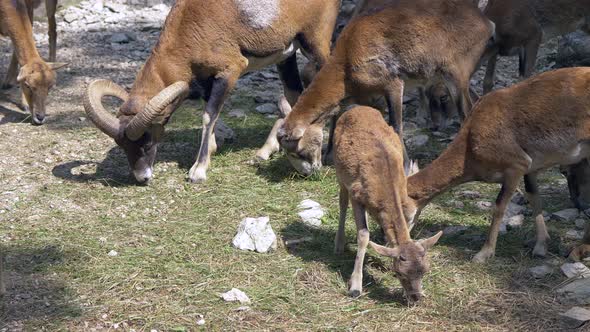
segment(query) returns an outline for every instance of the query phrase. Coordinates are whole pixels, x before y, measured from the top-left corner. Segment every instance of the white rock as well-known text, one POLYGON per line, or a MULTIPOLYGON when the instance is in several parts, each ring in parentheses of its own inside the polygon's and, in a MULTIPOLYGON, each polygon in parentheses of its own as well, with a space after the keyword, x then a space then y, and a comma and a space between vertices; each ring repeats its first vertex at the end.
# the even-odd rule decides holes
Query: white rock
POLYGON ((509 218, 504 218, 503 223, 505 222, 505 224, 511 228, 518 228, 522 226, 524 222, 525 218, 525 216, 521 214, 520 215, 516 215, 509 218))
POLYGON ((298 204, 298 209, 302 210, 306 209, 310 209, 314 208, 321 207, 320 203, 317 202, 310 199, 306 199, 302 201, 301 201, 299 205, 298 204))
POLYGON ((566 263, 561 266, 561 271, 569 278, 578 277, 582 277, 586 278, 590 277, 590 269, 583 264, 584 263, 577 262, 575 263, 566 263))
POLYGON ((556 212, 551 215, 551 218, 559 221, 563 221, 570 222, 574 220, 579 216, 579 212, 578 210, 574 208, 569 208, 571 209, 566 209, 556 212))
POLYGON ((309 209, 301 211, 298 214, 303 222, 311 226, 317 227, 321 225, 321 219, 324 215, 324 211, 320 208, 311 208, 313 209, 309 209))
POLYGON ((205 323, 204 316, 199 314, 198 317, 196 324, 200 326, 204 325, 205 323))
POLYGON ((109 256, 113 257, 118 256, 118 252, 114 250, 112 250, 108 253, 108 257, 109 256))
POLYGON ((303 223, 315 227, 319 227, 321 224, 321 219, 325 213, 323 209, 319 203, 309 199, 305 199, 297 206, 301 210, 298 214, 301 219, 303 223))
POLYGON ((575 329, 581 326, 590 320, 590 311, 584 308, 578 307, 574 307, 564 313, 560 314, 563 320, 567 327, 571 329, 575 329))
POLYGON ((540 265, 542 266, 538 266, 530 268, 529 271, 533 277, 538 279, 543 278, 549 274, 551 274, 553 270, 550 266, 546 265, 540 265))
POLYGON ((276 241, 276 236, 269 222, 269 217, 262 217, 258 218, 246 218, 241 221, 237 233, 232 242, 233 246, 239 249, 244 250, 256 251, 261 253, 265 253, 271 249, 276 249, 277 242, 276 241))
POLYGON ((224 301, 229 302, 235 302, 237 301, 243 304, 245 303, 249 303, 251 302, 248 296, 242 291, 236 288, 232 288, 231 290, 225 293, 220 294, 220 296, 224 301))

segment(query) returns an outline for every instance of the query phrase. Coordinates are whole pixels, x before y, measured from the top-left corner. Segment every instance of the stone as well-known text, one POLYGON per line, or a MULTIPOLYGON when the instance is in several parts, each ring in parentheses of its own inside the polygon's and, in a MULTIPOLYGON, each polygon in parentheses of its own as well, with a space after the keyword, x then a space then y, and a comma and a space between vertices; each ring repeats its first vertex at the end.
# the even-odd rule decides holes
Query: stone
POLYGON ((459 193, 459 196, 464 198, 471 199, 476 199, 481 197, 481 193, 480 193, 476 191, 472 191, 466 190, 468 191, 463 191, 459 193))
POLYGON ((125 44, 126 44, 135 39, 134 37, 126 33, 116 33, 112 35, 111 36, 109 41, 112 43, 125 44))
POLYGON ((403 124, 404 128, 404 132, 410 132, 415 131, 419 128, 418 127, 415 123, 411 122, 404 122, 403 124))
POLYGON ((534 278, 539 279, 543 278, 553 272, 553 268, 547 265, 539 265, 541 266, 536 266, 529 269, 529 271, 534 278))
POLYGON ((570 240, 579 240, 583 239, 584 233, 585 232, 573 229, 572 230, 568 230, 565 235, 565 239, 566 238, 570 240))
POLYGON ((573 280, 573 281, 557 289, 556 292, 561 303, 571 303, 575 304, 582 305, 590 304, 590 278, 583 278, 581 279, 573 280))
POLYGON ((590 36, 582 31, 576 31, 566 35, 559 41, 556 61, 557 67, 586 66, 590 65, 590 36))
POLYGON ((233 130, 229 127, 220 119, 219 118, 214 128, 214 132, 218 148, 224 145, 224 144, 233 142, 235 138, 235 134, 233 130))
POLYGON ((465 205, 462 201, 454 201, 453 204, 454 207, 458 209, 462 209, 466 206, 465 205))
POLYGON ((504 217, 506 218, 507 217, 509 218, 516 215, 522 214, 525 210, 526 209, 524 206, 511 202, 510 201, 506 209, 504 217))
POLYGON ((485 201, 478 201, 475 203, 475 207, 479 209, 484 211, 488 211, 492 209, 493 204, 491 202, 485 201))
POLYGON ((229 302, 239 302, 242 304, 249 303, 251 302, 248 296, 242 291, 236 288, 232 288, 230 291, 220 294, 220 296, 224 301, 229 302))
POLYGON ((526 198, 522 193, 518 192, 516 192, 511 199, 511 202, 518 205, 525 205, 527 202, 526 198))
POLYGON ((319 203, 309 199, 305 199, 298 205, 298 209, 302 210, 298 214, 302 221, 304 223, 310 226, 317 227, 321 226, 321 219, 325 213, 323 209, 319 203))
POLYGON ((64 21, 68 23, 71 23, 80 20, 82 16, 81 13, 77 12, 74 12, 70 11, 63 16, 64 21))
POLYGON ((457 225, 458 226, 449 226, 444 228, 443 230, 443 234, 446 236, 450 236, 462 233, 463 233, 469 228, 465 226, 461 226, 457 225))
POLYGON ((265 253, 272 249, 276 249, 277 243, 277 238, 269 222, 269 217, 260 217, 258 218, 246 218, 241 221, 236 235, 232 242, 233 246, 239 249, 243 250, 256 251, 260 253, 265 253))
POLYGON ((586 220, 582 219, 576 219, 574 222, 577 229, 582 230, 584 230, 586 226, 586 220))
POLYGON ((521 227, 523 225, 525 218, 526 217, 522 214, 514 216, 508 218, 504 218, 503 223, 505 223, 508 227, 513 229, 521 227))
POLYGON ((264 114, 273 114, 278 113, 278 106, 272 103, 266 103, 256 107, 256 111, 259 113, 264 114))
POLYGON ((584 265, 585 264, 578 262, 574 262, 576 263, 567 263, 563 264, 560 268, 564 275, 569 278, 580 277, 586 278, 590 277, 590 269, 584 265))
POLYGON ((572 208, 568 208, 570 209, 566 209, 556 212, 554 212, 551 216, 551 218, 555 220, 560 221, 570 222, 576 219, 579 215, 579 213, 578 209, 572 208))
POLYGON ((571 329, 575 329, 580 327, 587 322, 590 321, 590 311, 584 308, 578 307, 574 307, 564 313, 560 314, 563 321, 566 326, 571 329))
POLYGON ((429 140, 429 136, 424 134, 420 134, 411 137, 406 140, 406 144, 409 146, 414 148, 421 147, 427 144, 429 140))
POLYGON ((306 199, 302 201, 301 201, 299 205, 298 204, 298 209, 302 209, 300 210, 306 209, 310 209, 314 208, 321 207, 320 203, 317 202, 310 199, 306 199))
POLYGON ((246 117, 246 114, 244 110, 240 109, 234 109, 228 113, 228 116, 232 118, 242 118, 246 117))
POLYGON ((108 256, 113 257, 118 256, 118 252, 114 250, 110 250, 112 251, 109 251, 108 256))

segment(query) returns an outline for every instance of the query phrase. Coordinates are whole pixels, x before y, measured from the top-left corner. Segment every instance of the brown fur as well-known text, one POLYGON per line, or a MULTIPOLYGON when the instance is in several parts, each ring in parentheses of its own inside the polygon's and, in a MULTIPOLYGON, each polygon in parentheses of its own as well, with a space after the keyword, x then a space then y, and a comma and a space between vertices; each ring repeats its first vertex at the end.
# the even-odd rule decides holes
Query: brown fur
POLYGON ((533 254, 543 256, 547 253, 546 242, 548 236, 541 211, 536 178, 540 171, 556 165, 570 165, 590 156, 590 115, 588 111, 590 104, 590 68, 580 67, 553 71, 544 73, 508 88, 495 91, 485 96, 476 104, 472 113, 460 130, 457 137, 441 155, 427 167, 408 179, 408 195, 416 201, 417 206, 421 209, 436 196, 452 187, 471 181, 479 181, 503 184, 498 196, 489 234, 483 249, 473 258, 481 263, 494 255, 498 233, 505 209, 518 185, 520 179, 524 176, 527 191, 537 226, 537 241, 533 254))
POLYGON ((372 15, 358 17, 345 28, 337 42, 330 60, 320 71, 295 106, 292 113, 287 117, 280 133, 281 142, 287 151, 302 156, 295 166, 301 172, 307 173, 321 167, 321 161, 312 159, 319 146, 310 147, 302 145, 301 140, 310 126, 321 126, 343 99, 352 97, 362 104, 370 95, 384 95, 390 106, 390 122, 399 134, 403 133, 401 116, 404 89, 416 84, 420 85, 442 76, 450 78, 459 89, 460 96, 457 100, 462 114, 470 109, 469 79, 493 31, 493 26, 469 0, 450 0, 435 2, 424 0, 400 0, 396 3, 372 15), (456 36, 464 36, 459 40, 456 36))
POLYGON ((496 42, 485 51, 484 59, 488 59, 484 84, 484 93, 491 91, 494 85, 494 79, 497 56, 505 56, 518 55, 520 60, 519 71, 521 77, 528 77, 533 73, 540 44, 543 39, 548 39, 574 31, 582 26, 585 16, 590 15, 590 0, 490 0, 483 13, 496 24, 496 42))
POLYGON ((4 1, 0 2, 0 33, 11 38, 14 46, 13 61, 7 75, 4 86, 10 85, 13 77, 20 83, 23 93, 23 104, 30 110, 33 123, 38 124, 42 124, 45 117, 45 106, 48 93, 51 88, 55 85, 56 77, 54 70, 65 66, 65 64, 53 63, 46 63, 40 56, 36 48, 33 36, 32 27, 26 4, 24 0, 16 0, 12 1, 4 1), (20 72, 16 76, 16 62, 21 66, 20 72))
MULTIPOLYGON (((121 124, 125 124, 135 115, 142 111, 149 100, 166 87, 178 81, 191 82, 201 87, 208 102, 203 119, 203 132, 200 151, 196 161, 189 173, 190 181, 201 182, 205 180, 211 153, 215 153, 216 145, 213 130, 224 100, 228 97, 240 76, 246 72, 249 62, 247 55, 255 55, 262 57, 284 51, 291 42, 300 42, 302 49, 312 60, 321 65, 326 61, 330 51, 330 40, 338 10, 339 0, 318 0, 301 2, 296 0, 280 0, 280 15, 269 28, 259 29, 250 26, 241 15, 233 0, 212 1, 198 0, 178 0, 170 12, 158 42, 144 66, 138 74, 127 101, 119 110, 121 124)), ((142 143, 117 141, 120 145, 125 148, 132 168, 136 170, 142 165, 150 165, 153 161, 139 162, 149 156, 136 154, 142 143)), ((285 89, 290 103, 294 103, 298 97, 298 93, 285 89)), ((158 142, 152 138, 147 142, 154 148, 158 142)), ((174 111, 172 107, 166 112, 168 116, 174 111)), ((276 141, 274 133, 271 138, 276 141)), ((168 120, 163 118, 162 124, 168 120)))
POLYGON ((344 245, 344 225, 349 198, 352 203, 358 235, 359 249, 351 282, 350 294, 354 296, 360 295, 362 284, 362 263, 368 239, 368 230, 365 211, 375 219, 384 231, 386 242, 394 248, 388 248, 372 244, 377 251, 394 259, 393 270, 400 280, 409 298, 414 301, 419 300, 422 294, 421 281, 423 276, 429 269, 425 251, 437 241, 441 234, 429 240, 412 241, 406 221, 412 219, 417 210, 414 201, 406 195, 406 178, 403 167, 403 148, 399 137, 383 119, 380 112, 368 107, 357 107, 340 116, 334 135, 335 146, 334 157, 336 172, 340 186, 340 223, 336 243, 336 252, 342 252, 344 245))

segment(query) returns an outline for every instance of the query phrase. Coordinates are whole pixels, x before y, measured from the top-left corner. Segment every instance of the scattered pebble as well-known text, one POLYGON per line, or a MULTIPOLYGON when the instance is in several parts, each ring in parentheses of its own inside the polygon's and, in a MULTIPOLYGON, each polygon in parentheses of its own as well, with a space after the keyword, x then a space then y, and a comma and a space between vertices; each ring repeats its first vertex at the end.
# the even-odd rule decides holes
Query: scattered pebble
POLYGON ((475 203, 475 207, 479 209, 484 211, 488 211, 492 209, 493 204, 491 202, 485 201, 479 201, 475 203))
POLYGON ((246 114, 244 110, 240 109, 234 109, 228 113, 228 116, 232 118, 242 118, 246 117, 246 114))
POLYGON ((196 324, 199 326, 205 325, 205 323, 204 316, 200 314, 196 316, 198 316, 198 318, 196 324))
POLYGON ((118 252, 114 250, 110 250, 112 251, 109 251, 108 256, 109 256, 113 257, 118 256, 118 252))
POLYGON ((539 279, 543 278, 553 272, 553 268, 547 265, 543 265, 539 266, 536 266, 529 269, 529 271, 534 278, 539 279))
POLYGON ((256 111, 259 113, 264 114, 274 114, 278 112, 278 106, 273 103, 266 103, 256 107, 256 111))
POLYGON ((481 197, 481 193, 476 191, 472 191, 466 190, 468 191, 463 191, 459 193, 459 196, 464 198, 471 199, 476 199, 481 197))
POLYGON ((242 291, 236 288, 232 288, 231 290, 225 293, 220 294, 220 296, 224 301, 229 302, 239 302, 243 304, 245 303, 249 303, 251 302, 248 296, 242 291))

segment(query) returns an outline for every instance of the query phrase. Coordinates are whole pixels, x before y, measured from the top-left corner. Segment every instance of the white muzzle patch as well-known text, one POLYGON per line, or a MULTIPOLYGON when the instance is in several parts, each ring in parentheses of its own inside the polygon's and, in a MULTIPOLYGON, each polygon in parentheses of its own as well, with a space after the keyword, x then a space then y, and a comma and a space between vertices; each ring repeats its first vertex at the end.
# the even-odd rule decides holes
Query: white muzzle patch
POLYGON ((280 0, 234 0, 240 13, 244 20, 250 27, 257 29, 262 29, 270 27, 275 20, 279 17, 280 11, 280 0))
POLYGON ((133 174, 137 182, 138 181, 140 183, 145 183, 152 179, 153 173, 151 168, 147 168, 142 170, 136 171, 134 169, 133 174))

